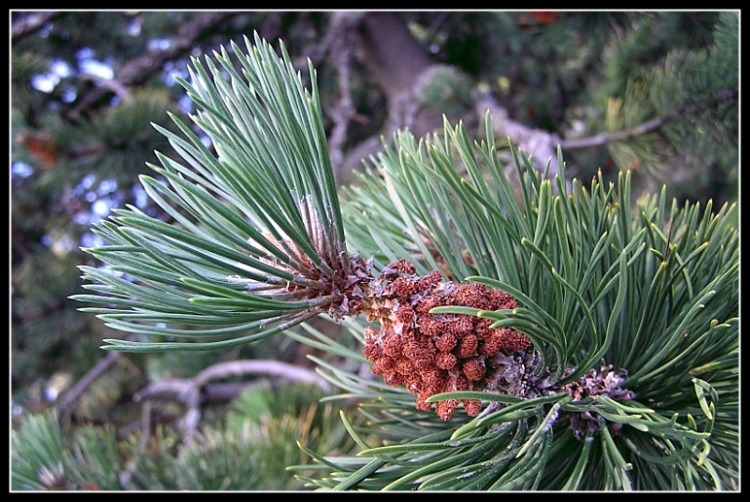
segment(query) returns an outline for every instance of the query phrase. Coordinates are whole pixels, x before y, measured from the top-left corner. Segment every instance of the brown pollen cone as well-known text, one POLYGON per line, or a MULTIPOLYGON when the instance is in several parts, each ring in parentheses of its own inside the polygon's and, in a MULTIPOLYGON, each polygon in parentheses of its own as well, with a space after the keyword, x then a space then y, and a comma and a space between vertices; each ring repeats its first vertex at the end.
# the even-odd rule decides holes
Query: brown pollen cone
MULTIPOLYGON (((478 284, 460 284, 442 281, 439 273, 434 271, 425 277, 416 276, 414 265, 407 260, 401 259, 384 268, 380 275, 369 284, 363 311, 369 320, 380 322, 380 331, 368 327, 365 333, 364 355, 373 365, 373 372, 383 377, 384 381, 391 386, 405 385, 408 391, 417 396, 416 408, 423 411, 433 407, 426 399, 437 393, 467 390, 482 390, 493 371, 491 364, 492 357, 500 352, 510 354, 527 348, 532 344, 527 336, 510 328, 490 329, 491 321, 463 314, 429 314, 431 308, 447 305, 472 307, 485 310, 514 309, 518 304, 510 294, 478 284)), ((462 405, 469 416, 476 416, 481 410, 480 400, 461 400, 450 399, 437 402, 436 412, 442 420, 449 420, 458 406, 462 405)))

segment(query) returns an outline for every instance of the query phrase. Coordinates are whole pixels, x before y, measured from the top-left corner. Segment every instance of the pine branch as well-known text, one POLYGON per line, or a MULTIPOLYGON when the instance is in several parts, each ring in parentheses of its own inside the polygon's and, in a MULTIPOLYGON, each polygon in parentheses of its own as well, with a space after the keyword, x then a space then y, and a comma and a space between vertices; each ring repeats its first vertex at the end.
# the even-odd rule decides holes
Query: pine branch
POLYGON ((586 138, 563 140, 559 142, 562 149, 569 150, 600 146, 637 137, 660 129, 672 122, 678 121, 708 109, 712 109, 728 101, 735 101, 739 98, 737 89, 726 89, 717 93, 714 97, 681 107, 661 116, 649 120, 627 129, 618 131, 607 132, 586 138))
MULTIPOLYGON (((310 346, 359 363, 372 362, 372 374, 311 357, 344 397, 360 399, 363 423, 355 427, 343 416, 345 427, 362 450, 356 459, 304 450, 332 473, 315 482, 333 489, 718 489, 737 480, 738 233, 731 223, 737 207, 667 203, 666 190, 633 204, 630 172, 620 172, 614 184, 596 175, 588 186, 567 178, 561 150, 542 173, 511 144, 510 153, 519 186, 512 184, 495 143, 495 123, 487 113, 483 141, 473 141, 463 124, 444 123, 443 134, 418 139, 403 131, 376 158, 340 207, 324 132, 314 70, 310 65, 311 90, 305 89, 283 46, 281 58, 258 36, 245 54, 233 43, 234 62, 224 48, 190 67, 191 82, 179 80, 199 108, 193 120, 215 147, 212 152, 191 128, 177 120, 181 135, 162 129, 181 160, 159 156, 161 167, 152 166, 165 181, 142 177, 147 194, 175 220, 168 224, 129 207, 96 227, 108 244, 88 251, 110 267, 81 267, 92 293, 73 297, 100 306, 89 308, 112 327, 146 337, 148 341, 109 340, 106 349, 132 351, 201 350, 233 346, 272 337, 320 314, 346 322, 360 351, 304 325, 310 346), (559 459, 581 455, 574 464, 559 459), (453 413, 461 406, 469 417, 453 413)), ((165 398, 184 403, 186 440, 195 432, 200 415, 200 383, 247 368, 224 366, 187 380, 159 382, 139 393, 138 399, 165 398)), ((528 138, 527 151, 538 133, 506 120, 528 138)), ((549 148, 550 134, 542 134, 541 149, 549 148)))
POLYGON ((193 120, 211 139, 218 154, 211 153, 193 131, 173 116, 182 136, 156 125, 191 168, 157 153, 163 167, 151 166, 172 185, 165 185, 148 176, 141 178, 146 191, 180 225, 170 225, 130 208, 95 229, 111 245, 89 250, 136 278, 146 266, 150 279, 133 284, 110 272, 82 266, 87 277, 105 286, 85 286, 111 295, 78 295, 74 298, 106 305, 91 309, 116 328, 154 335, 203 337, 201 341, 160 343, 111 341, 119 350, 163 350, 173 348, 220 348, 265 338, 324 312, 335 318, 346 315, 352 306, 350 295, 369 277, 365 261, 346 253, 338 199, 325 137, 314 72, 311 66, 312 92, 304 88, 285 51, 281 59, 258 37, 254 48, 246 38, 247 56, 235 43, 232 47, 242 69, 238 70, 225 49, 214 56, 221 69, 210 59, 193 59, 192 83, 179 79, 199 108, 193 120), (167 329, 155 326, 165 314, 169 320, 167 329), (147 255, 136 257, 131 251, 140 246, 147 255), (175 202, 186 212, 180 215, 169 202, 175 202), (132 296, 142 308, 133 310, 132 296), (162 298, 154 303, 156 290, 162 298))
MULTIPOLYGON (((594 177, 589 188, 573 178, 568 191, 561 153, 556 160, 562 171, 551 180, 534 169, 528 157, 513 158, 522 196, 519 204, 496 155, 492 125, 488 117, 484 142, 473 142, 461 127, 447 127, 442 137, 418 140, 404 132, 375 160, 359 187, 352 188, 344 204, 349 244, 362 255, 375 254, 374 269, 408 250, 420 270, 435 270, 511 293, 519 304, 513 311, 442 306, 430 309, 432 315, 465 313, 493 322, 491 328, 512 328, 530 337, 534 351, 484 359, 502 379, 480 382, 479 390, 435 394, 424 401, 445 403, 441 411, 463 401, 468 411, 477 398, 487 407, 468 422, 459 422, 447 430, 409 414, 410 400, 362 377, 330 368, 329 378, 347 394, 369 404, 365 413, 372 426, 356 431, 363 437, 387 437, 391 446, 364 450, 361 465, 335 465, 318 486, 336 489, 537 489, 547 487, 574 489, 673 489, 680 486, 715 489, 736 479, 736 461, 724 476, 712 474, 721 460, 703 464, 699 474, 693 471, 694 452, 722 442, 716 430, 732 431, 736 423, 736 387, 716 401, 699 404, 705 391, 695 392, 685 368, 704 368, 704 361, 713 360, 712 369, 726 368, 727 374, 710 381, 733 380, 737 354, 737 234, 727 216, 737 208, 724 206, 715 214, 709 206, 668 204, 663 190, 638 207, 631 206, 630 173, 621 173, 613 185, 594 177), (653 479, 647 466, 636 468, 642 456, 670 464, 653 479), (560 463, 560 447, 581 458, 575 466, 560 463), (726 423, 719 425, 711 407, 725 402, 726 423), (685 406, 700 413, 701 419, 678 421, 685 406), (679 404, 658 404, 666 395, 681 396, 679 404), (721 265, 708 257, 722 256, 721 265), (406 425, 420 419, 419 428, 406 425)), ((373 345, 377 338, 362 324, 350 330, 363 342, 366 358, 377 361, 372 371, 396 382, 373 345)), ((401 363, 393 341, 385 335, 380 349, 401 363)), ((327 341, 329 353, 342 353, 340 345, 327 341)), ((726 454, 736 449, 736 439, 728 440, 726 454)), ((422 331, 431 329, 427 320, 416 323, 422 331)), ((454 361, 443 357, 438 363, 447 366, 454 361)), ((439 351, 446 342, 440 337, 435 345, 439 351)))

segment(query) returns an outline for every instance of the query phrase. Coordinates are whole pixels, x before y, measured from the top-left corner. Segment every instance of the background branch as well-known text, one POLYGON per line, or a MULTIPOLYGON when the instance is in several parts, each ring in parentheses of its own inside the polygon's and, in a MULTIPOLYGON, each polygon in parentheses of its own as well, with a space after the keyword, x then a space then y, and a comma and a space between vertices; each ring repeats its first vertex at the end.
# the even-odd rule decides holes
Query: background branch
POLYGON ((119 81, 115 79, 108 79, 92 74, 83 74, 81 77, 81 81, 90 81, 95 83, 105 90, 110 91, 124 101, 130 98, 130 90, 119 81))
POLYGON ((334 126, 329 136, 329 148, 332 164, 337 172, 344 158, 344 148, 346 141, 349 124, 356 110, 352 97, 350 85, 351 64, 355 41, 352 31, 354 26, 358 23, 361 15, 344 12, 336 12, 331 14, 331 27, 325 40, 324 48, 329 51, 330 57, 338 73, 338 96, 336 104, 331 113, 334 126))
MULTIPOLYGON (((270 360, 241 360, 221 363, 216 364, 207 368, 191 378, 185 379, 168 379, 155 382, 137 393, 134 397, 135 401, 156 400, 176 401, 184 405, 186 409, 183 417, 184 444, 189 444, 192 440, 200 419, 200 407, 203 389, 209 381, 225 378, 250 375, 267 375, 280 378, 292 382, 301 382, 316 385, 326 391, 330 390, 328 383, 314 371, 291 364, 270 360)), ((244 387, 234 387, 239 392, 243 391, 244 387)), ((227 398, 224 392, 221 397, 227 398)))
POLYGON ((503 107, 488 93, 476 93, 474 97, 476 115, 481 119, 489 109, 491 117, 493 130, 498 137, 510 137, 519 148, 529 154, 538 169, 544 169, 551 160, 549 172, 553 176, 559 172, 559 168, 557 164, 557 146, 562 141, 556 133, 529 127, 510 118, 507 110, 503 107))
POLYGON ((309 383, 317 386, 325 391, 329 390, 328 382, 312 370, 283 362, 272 360, 240 360, 216 364, 205 369, 193 378, 194 385, 202 387, 208 382, 212 380, 234 376, 257 375, 268 375, 278 377, 293 382, 309 383))
POLYGON ((587 148, 604 145, 633 138, 659 129, 668 124, 689 115, 697 113, 706 109, 713 108, 724 102, 738 99, 738 89, 725 89, 712 98, 704 100, 694 104, 684 106, 662 116, 649 120, 630 128, 618 131, 607 132, 586 138, 563 140, 559 145, 565 150, 587 148))
POLYGON ((103 87, 96 87, 80 99, 78 105, 72 109, 69 115, 76 116, 88 109, 106 101, 112 96, 114 88, 122 89, 143 84, 154 74, 160 71, 165 63, 183 56, 191 50, 199 40, 212 34, 218 26, 238 13, 230 11, 220 12, 201 12, 196 14, 194 18, 182 25, 166 49, 152 49, 142 56, 132 59, 124 64, 116 73, 109 86, 103 87))
POLYGON ((441 115, 423 110, 415 92, 422 77, 427 70, 436 65, 431 56, 421 44, 412 36, 403 20, 396 13, 384 12, 374 12, 362 17, 359 27, 359 43, 362 50, 364 66, 385 96, 388 108, 386 121, 378 132, 349 149, 342 162, 341 173, 346 174, 361 167, 361 161, 381 149, 381 137, 389 138, 400 128, 409 127, 416 136, 420 136, 441 126, 441 115))
POLYGON ((67 411, 88 389, 97 379, 112 367, 122 354, 115 352, 109 352, 105 357, 98 362, 87 372, 83 376, 77 383, 62 395, 55 405, 61 414, 67 411))
POLYGON ((33 34, 40 30, 46 23, 61 17, 67 13, 62 12, 40 12, 36 13, 30 13, 18 18, 12 23, 11 32, 11 39, 12 43, 16 43, 33 34))

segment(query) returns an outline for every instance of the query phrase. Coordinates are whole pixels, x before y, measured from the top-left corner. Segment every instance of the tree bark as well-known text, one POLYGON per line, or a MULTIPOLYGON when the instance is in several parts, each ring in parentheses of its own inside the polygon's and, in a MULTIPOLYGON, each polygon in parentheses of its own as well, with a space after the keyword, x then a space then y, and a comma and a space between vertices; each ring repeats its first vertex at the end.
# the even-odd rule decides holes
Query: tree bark
POLYGON ((434 63, 429 55, 410 34, 406 25, 397 14, 388 12, 375 12, 363 14, 360 33, 363 46, 366 67, 391 101, 399 95, 414 86, 420 73, 426 69, 434 63))
POLYGON ((385 95, 388 104, 387 121, 378 133, 349 149, 339 169, 339 181, 346 184, 348 172, 362 168, 361 160, 379 151, 382 146, 380 137, 390 138, 396 130, 407 127, 418 137, 441 126, 442 122, 439 114, 422 109, 417 96, 420 80, 436 64, 430 55, 412 35, 399 15, 391 12, 368 12, 362 14, 359 27, 360 43, 363 55, 363 64, 385 95))
MULTIPOLYGON (((344 176, 352 171, 361 168, 361 160, 369 157, 382 149, 381 136, 389 140, 396 130, 407 127, 417 138, 442 127, 442 116, 423 107, 420 100, 423 86, 431 79, 431 71, 442 66, 435 62, 429 53, 411 34, 402 18, 394 13, 363 13, 360 26, 361 42, 364 55, 364 64, 386 96, 388 104, 388 119, 378 134, 359 143, 349 150, 339 170, 339 180, 344 183, 348 181, 344 176)), ((550 173, 558 172, 555 149, 560 141, 559 135, 528 126, 512 119, 506 110, 490 96, 477 93, 473 98, 476 105, 473 111, 479 123, 483 123, 485 113, 490 109, 494 133, 501 137, 509 137, 522 149, 533 156, 536 167, 542 170, 551 159, 550 173)))

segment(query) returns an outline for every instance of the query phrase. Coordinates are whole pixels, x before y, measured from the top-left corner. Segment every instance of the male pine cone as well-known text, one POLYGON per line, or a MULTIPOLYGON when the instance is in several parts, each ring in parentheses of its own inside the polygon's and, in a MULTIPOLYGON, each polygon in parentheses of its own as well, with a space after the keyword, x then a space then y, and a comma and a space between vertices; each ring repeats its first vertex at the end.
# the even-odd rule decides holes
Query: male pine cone
MULTIPOLYGON (((460 314, 429 314, 432 308, 445 305, 471 307, 482 310, 514 309, 518 304, 511 295, 479 284, 459 284, 443 281, 436 270, 423 277, 416 276, 414 265, 402 258, 384 268, 378 277, 368 284, 362 311, 369 321, 379 321, 380 331, 367 327, 365 334, 364 356, 373 363, 373 373, 382 376, 387 384, 393 386, 405 385, 406 389, 417 396, 416 409, 429 410, 433 404, 426 401, 430 396, 446 392, 472 390, 477 391, 485 390, 494 375, 496 358, 526 349, 532 343, 527 336, 509 328, 491 329, 492 320, 460 314)), ((480 413, 481 401, 474 399, 465 400, 450 399, 437 402, 436 413, 443 420, 449 420, 460 403, 470 417, 480 413)))

